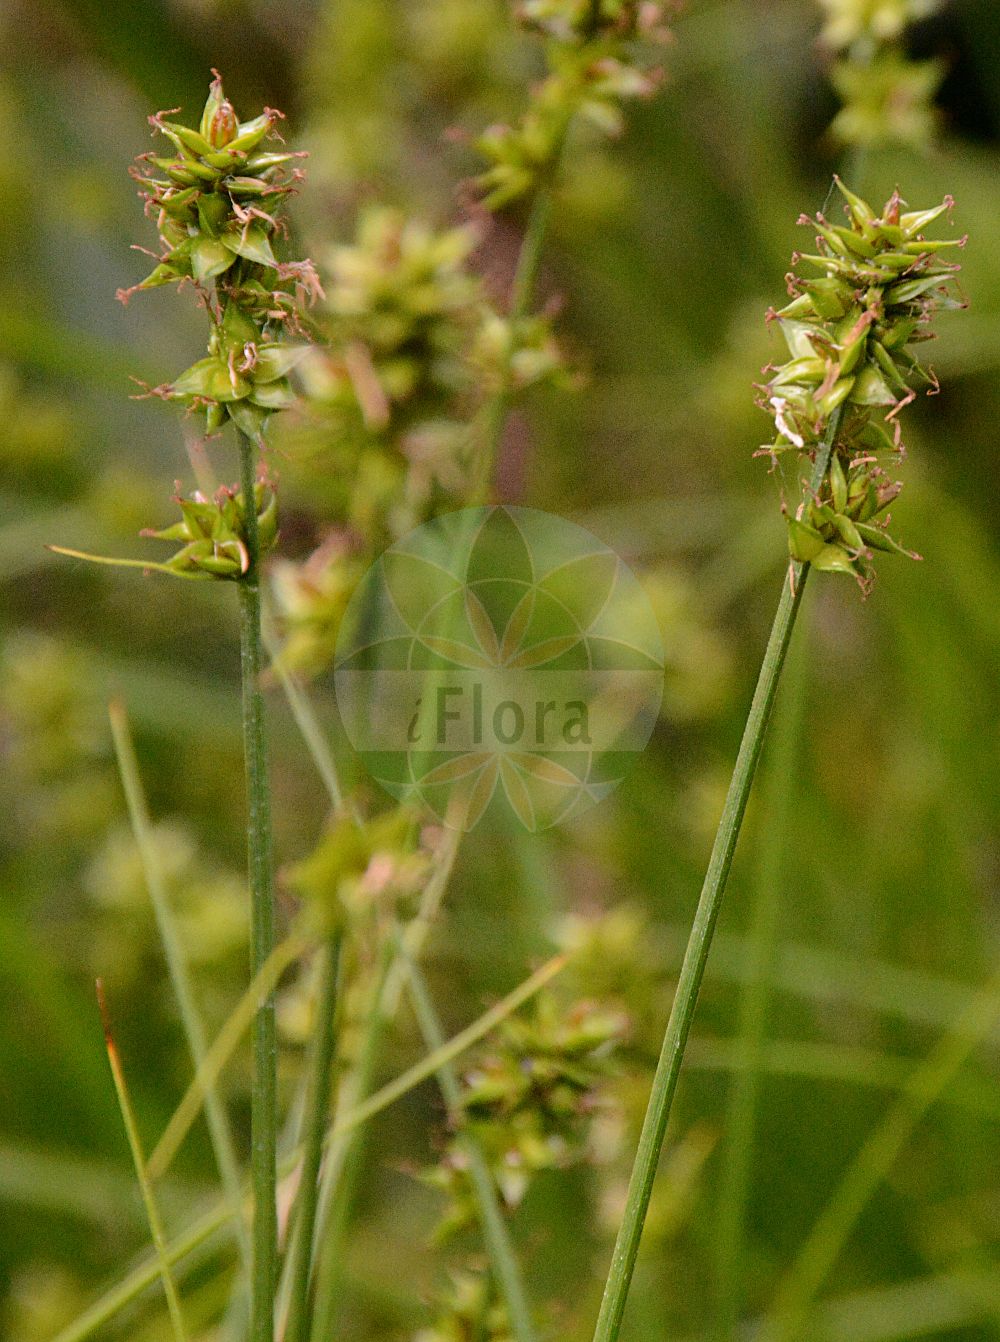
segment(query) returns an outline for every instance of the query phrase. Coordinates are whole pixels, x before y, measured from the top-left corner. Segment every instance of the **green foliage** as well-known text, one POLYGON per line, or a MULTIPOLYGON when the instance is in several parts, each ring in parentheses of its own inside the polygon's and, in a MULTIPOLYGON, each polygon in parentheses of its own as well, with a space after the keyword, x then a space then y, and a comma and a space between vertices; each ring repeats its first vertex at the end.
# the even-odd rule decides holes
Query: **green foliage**
POLYGON ((486 209, 502 209, 547 183, 555 172, 570 125, 578 118, 605 135, 618 136, 625 126, 621 103, 653 95, 659 83, 659 73, 645 62, 648 45, 664 43, 670 35, 665 21, 672 6, 626 0, 527 0, 516 9, 525 26, 547 36, 546 58, 551 72, 534 92, 529 106, 517 122, 492 126, 477 140, 477 148, 490 164, 475 180, 486 209))
POLYGON ((475 1221, 475 1207, 461 1133, 468 1132, 485 1154, 507 1208, 517 1208, 538 1172, 567 1167, 586 1156, 590 1128, 601 1101, 601 1085, 612 1073, 611 1051, 624 1034, 626 1024, 621 1014, 582 1000, 568 1007, 551 993, 537 997, 530 1014, 507 1021, 494 1048, 484 1053, 464 1075, 461 1093, 462 1116, 458 1135, 450 1143, 439 1164, 425 1175, 427 1181, 447 1192, 449 1201, 438 1234, 444 1236, 475 1221))
MULTIPOLYGON (((378 887, 362 853, 345 879, 321 881, 321 858, 350 850, 269 674, 280 925, 322 935, 330 905, 351 904, 348 986, 333 1082, 350 1110, 367 1055, 371 1091, 426 1056, 384 962, 401 934, 420 945, 427 979, 452 1034, 517 983, 554 940, 574 950, 559 996, 630 1021, 575 1135, 569 1167, 540 1170, 508 1224, 542 1336, 588 1341, 692 907, 782 568, 783 532, 745 455, 760 433, 747 382, 770 355, 762 322, 800 209, 822 207, 835 159, 822 127, 867 151, 841 170, 865 198, 884 201, 897 183, 918 203, 954 192, 972 239, 989 239, 999 206, 990 6, 940 6, 934 27, 908 32, 930 5, 700 3, 678 17, 660 98, 594 97, 600 125, 577 116, 557 164, 545 129, 601 86, 577 62, 601 49, 650 80, 660 57, 648 33, 581 35, 579 3, 524 5, 517 28, 503 0, 343 0, 255 17, 215 4, 150 8, 147 29, 107 5, 11 7, 3 15, 0 252, 0 572, 3 608, 0 802, 4 809, 0 1059, 0 1333, 47 1342, 123 1279, 128 1310, 106 1308, 98 1338, 166 1337, 163 1303, 133 1270, 147 1237, 101 1048, 91 980, 99 969, 113 985, 120 1047, 148 1150, 192 1077, 124 814, 105 718, 109 696, 128 700, 155 831, 211 1039, 247 987, 233 582, 167 583, 50 558, 45 541, 120 554, 141 525, 165 521, 182 442, 177 418, 127 400, 129 372, 153 383, 202 354, 260 391, 238 338, 204 351, 197 309, 156 296, 119 310, 111 296, 144 276, 125 250, 136 206, 122 166, 140 141, 141 107, 199 103, 209 63, 222 60, 237 107, 287 106, 295 138, 260 142, 252 156, 309 151, 310 191, 280 198, 234 196, 292 230, 289 246, 258 217, 275 257, 314 255, 327 297, 257 341, 309 348, 289 374, 300 400, 267 424, 269 478, 281 487, 281 536, 266 569, 285 669, 300 666, 368 833, 380 806, 344 758, 327 676, 342 607, 373 554, 421 518, 464 499, 486 405, 510 358, 522 387, 497 452, 496 496, 575 516, 627 557, 658 608, 669 664, 664 713, 628 787, 576 826, 545 836, 488 828, 464 842, 442 911, 413 909, 448 846, 434 830, 377 846, 415 879, 378 887), (537 112, 543 133, 526 193, 484 216, 454 184, 499 167, 522 183, 520 160, 479 156, 485 126, 512 127, 512 148, 537 112), (513 337, 509 293, 523 223, 543 186, 553 202, 537 294, 513 337), (386 246, 362 246, 367 279, 339 312, 337 267, 380 217, 386 246), (344 359, 353 343, 376 375, 389 420, 366 417, 344 359), (469 250, 434 266, 457 229, 469 250), (629 127, 612 142, 604 131, 627 104, 629 127), (295 883, 315 855, 316 896, 295 883)), ((918 352, 945 389, 906 410, 912 464, 891 532, 915 543, 925 563, 881 565, 879 593, 862 608, 844 583, 811 582, 803 731, 789 768, 769 1013, 751 1144, 747 1223, 737 1246, 739 1330, 753 1333, 885 1113, 910 1104, 911 1073, 960 1020, 991 965, 998 818, 997 525, 991 505, 1000 277, 988 244, 962 257, 971 310, 918 352)), ((988 1043, 967 1059, 878 1178, 812 1305, 802 1336, 985 1342, 995 1334, 995 1061, 988 1043)), ((410 1174, 452 1145, 430 1080, 364 1125, 361 1143, 330 1142, 333 1335, 346 1342, 512 1336, 476 1225, 431 1248, 443 1198, 410 1174)), ((713 1246, 728 1080, 746 1057, 736 1006, 755 964, 744 913, 774 818, 766 795, 752 800, 696 1017, 623 1338, 708 1337, 715 1327, 713 1246)), ((199 1246, 176 1266, 192 1336, 223 1334, 238 1254, 222 1223, 205 1239, 197 1218, 219 1206, 216 1165, 200 1124, 158 1188, 168 1235, 199 1246)), ((319 1017, 312 952, 280 984, 280 1092, 284 1112, 301 1113, 319 1017)), ((201 414, 183 422, 201 495, 236 477, 223 443, 200 441, 201 414)), ((242 271, 292 298, 296 281, 221 246, 199 248, 199 265, 233 261, 204 291, 242 271)), ((239 1136, 247 1132, 247 1050, 238 1046, 218 1085, 239 1136)), ((821 502, 856 527, 862 467, 841 461, 847 500, 821 502)), ((226 192, 198 177, 182 225, 202 229, 196 201, 226 192)), ((837 527, 806 497, 802 521, 839 546, 837 527)), ((158 157, 211 168, 161 136, 158 157)), ((265 172, 292 187, 297 158, 265 172)), ((476 1056, 513 1057, 498 1034, 476 1056)))

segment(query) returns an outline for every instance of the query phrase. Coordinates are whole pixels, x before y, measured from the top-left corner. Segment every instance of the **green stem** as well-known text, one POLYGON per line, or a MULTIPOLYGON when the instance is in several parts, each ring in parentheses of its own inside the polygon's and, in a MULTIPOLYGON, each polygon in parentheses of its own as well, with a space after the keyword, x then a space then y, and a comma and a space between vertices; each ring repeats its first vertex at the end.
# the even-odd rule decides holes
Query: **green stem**
MULTIPOLYGON (((462 1093, 459 1081, 451 1062, 440 1062, 437 1071, 437 1077, 457 1138, 467 1162, 483 1236, 488 1252, 492 1271, 507 1310, 515 1342, 535 1342, 535 1334, 524 1284, 500 1205, 493 1176, 480 1144, 463 1123, 462 1093)), ((415 963, 408 965, 410 994, 418 1024, 429 1053, 440 1055, 446 1046, 445 1036, 421 971, 415 963)))
POLYGON ((314 1241, 319 1192, 319 1177, 332 1094, 334 1058, 337 1038, 336 1021, 342 941, 342 934, 338 931, 330 938, 323 960, 318 1001, 318 1034, 314 1053, 310 1103, 306 1121, 305 1142, 299 1189, 296 1201, 291 1290, 287 1328, 284 1335, 287 1342, 307 1342, 310 1324, 309 1312, 311 1271, 314 1259, 314 1241))
MULTIPOLYGON (((333 811, 338 812, 344 808, 345 801, 336 765, 324 732, 308 694, 296 675, 289 669, 281 658, 279 642, 271 628, 265 612, 263 638, 270 660, 271 668, 279 680, 291 713, 329 797, 333 811)), ((348 805, 348 809, 353 815, 353 806, 348 805)))
POLYGON ((376 975, 376 982, 367 1016, 359 1052, 339 1091, 334 1126, 326 1152, 320 1184, 317 1220, 316 1281, 311 1336, 313 1342, 336 1337, 336 1317, 341 1301, 344 1267, 344 1245, 363 1160, 364 1123, 338 1131, 338 1124, 344 1114, 355 1110, 369 1098, 380 1049, 389 1020, 384 993, 386 982, 398 948, 394 941, 385 944, 376 975))
MULTIPOLYGON (((808 573, 808 564, 792 564, 781 594, 743 734, 682 966, 631 1174, 623 1219, 618 1233, 594 1335, 594 1342, 617 1342, 666 1129, 711 944, 749 795, 808 573)), ((842 415, 842 406, 831 416, 824 441, 815 463, 810 488, 815 492, 823 481, 842 415)))
MULTIPOLYGON (((339 1166, 338 1142, 428 1079, 444 1063, 451 1062, 493 1031, 560 972, 567 960, 563 955, 549 960, 512 992, 449 1041, 439 1054, 426 1056, 359 1104, 345 1097, 346 1082, 338 1098, 338 1117, 327 1135, 324 1144, 331 1160, 339 1166)), ((64 1329, 52 1342, 80 1342, 94 1333, 158 1279, 158 1260, 143 1261, 64 1329)), ((226 1229, 233 1216, 230 1206, 222 1200, 166 1245, 166 1261, 172 1265, 195 1254, 211 1237, 226 1229)), ((284 1178, 293 1175, 299 1156, 297 1150, 281 1161, 280 1172, 284 1178)), ((399 963, 401 953, 396 939, 386 945, 385 967, 399 963)), ((327 1329, 317 1334, 327 1339, 332 1335, 327 1329)), ((226 1040, 224 1052, 230 1053, 230 1040, 226 1040)), ((378 976, 383 984, 388 972, 378 976)), ((408 951, 408 963, 412 963, 412 954, 408 951)))
POLYGON ((807 683, 806 630, 802 631, 789 656, 783 691, 777 707, 762 799, 764 825, 747 953, 747 982, 740 999, 739 1018, 726 1120, 716 1237, 717 1288, 715 1330, 718 1342, 728 1342, 736 1335, 744 1275, 744 1242, 746 1210, 753 1158, 755 1119, 763 1067, 772 970, 778 938, 785 856, 795 788, 795 764, 807 683))
MULTIPOLYGON (((351 1187, 358 1174, 358 1137, 336 1144, 328 1154, 321 1181, 317 1219, 322 1246, 317 1270, 319 1279, 314 1313, 313 1336, 330 1336, 339 1292, 343 1242, 351 1201, 351 1187)), ((383 1030, 395 1011, 402 985, 401 962, 398 956, 387 963, 384 979, 379 983, 359 1058, 344 1086, 341 1099, 360 1103, 368 1093, 383 1030)), ((551 208, 551 191, 544 187, 536 194, 521 247, 511 293, 510 318, 516 320, 526 314, 536 281, 551 208)), ((509 368, 504 368, 500 384, 486 408, 482 450, 475 468, 470 503, 485 495, 504 428, 509 402, 509 368)), ((326 751, 315 749, 320 739, 300 702, 293 707, 299 727, 306 726, 304 734, 336 808, 342 798, 335 770, 327 767, 326 751)), ((458 845, 448 840, 446 856, 425 891, 425 902, 435 908, 444 892, 458 845)), ((408 957, 415 959, 432 914, 419 915, 403 937, 408 957)))
MULTIPOLYGON (((239 433, 241 478, 249 567, 239 584, 242 688, 242 713, 248 811, 247 844, 251 910, 251 973, 258 973, 275 947, 275 920, 269 784, 263 700, 260 685, 263 657, 261 631, 260 554, 254 491, 256 478, 257 446, 246 434, 239 433)), ((277 1249, 276 1172, 277 1119, 276 1044, 274 997, 270 992, 257 1011, 253 1033, 253 1078, 251 1112, 251 1167, 254 1201, 251 1342, 273 1342, 277 1249)))
MULTIPOLYGON (((424 888, 419 909, 411 922, 386 942, 376 976, 359 1053, 339 1093, 334 1133, 343 1114, 368 1099, 384 1031, 397 1012, 409 963, 418 960, 449 881, 458 849, 459 833, 449 829, 444 837, 435 867, 424 888)), ((342 1249, 360 1168, 361 1135, 354 1126, 349 1132, 337 1133, 328 1150, 321 1181, 318 1222, 323 1243, 319 1252, 317 1293, 312 1338, 325 1340, 334 1336, 336 1311, 339 1301, 344 1256, 342 1249)))

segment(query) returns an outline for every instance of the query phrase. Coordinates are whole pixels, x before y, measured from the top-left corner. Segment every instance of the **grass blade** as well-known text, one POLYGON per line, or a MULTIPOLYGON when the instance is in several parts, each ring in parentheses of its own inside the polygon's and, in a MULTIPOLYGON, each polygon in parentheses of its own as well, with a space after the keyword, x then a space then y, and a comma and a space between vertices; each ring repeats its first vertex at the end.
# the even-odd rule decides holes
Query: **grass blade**
POLYGON ((566 965, 568 957, 562 953, 548 960, 526 980, 466 1028, 441 1045, 334 1123, 331 1137, 349 1132, 371 1118, 446 1066, 491 1032, 559 973, 566 965))
MULTIPOLYGON (((565 967, 568 957, 558 955, 541 966, 533 975, 435 1053, 414 1065, 358 1106, 345 1109, 326 1136, 325 1145, 328 1150, 341 1139, 433 1075, 442 1062, 449 1063, 495 1028, 565 967)), ((159 1263, 156 1259, 139 1264, 56 1336, 53 1342, 83 1342, 159 1278, 159 1263)), ((230 1222, 232 1214, 227 1202, 219 1202, 165 1246, 165 1261, 172 1266, 196 1251, 230 1222)), ((230 1056, 234 1044, 248 1028, 253 1015, 253 1002, 264 987, 254 984, 241 1013, 239 1030, 231 1029, 225 1042, 230 1056)), ((282 1176, 294 1175, 301 1153, 295 1151, 281 1165, 282 1176)), ((291 939, 277 948, 287 953, 295 943, 291 939)), ((210 1060, 214 1049, 222 1053, 219 1036, 209 1053, 210 1060)))
MULTIPOLYGON (((187 962, 153 837, 149 813, 124 704, 116 699, 108 708, 116 757, 130 820, 178 1008, 196 1074, 203 1067, 208 1049, 204 1024, 196 1002, 187 962)), ((214 1080, 203 1086, 204 1107, 212 1144, 224 1191, 237 1219, 240 1252, 247 1273, 251 1262, 249 1240, 238 1212, 241 1204, 240 1176, 230 1123, 214 1080)))
POLYGON ((321 1163, 332 1095, 333 1069, 337 1038, 336 1023, 342 944, 342 933, 336 932, 324 952, 318 1003, 318 1032, 313 1056, 311 1094, 306 1124, 299 1190, 295 1205, 294 1231, 289 1252, 290 1294, 288 1318, 284 1334, 285 1342, 307 1342, 309 1331, 310 1280, 314 1259, 314 1246, 321 1163))
POLYGON ((277 946, 259 970, 206 1053, 200 1066, 149 1159, 149 1169, 152 1177, 159 1178, 166 1172, 199 1113, 208 1091, 212 1088, 252 1022, 261 1002, 266 1000, 287 968, 303 953, 306 944, 299 938, 291 936, 277 946))
POLYGON ((134 1112, 113 1034, 102 983, 97 980, 97 994, 102 1020, 108 1057, 117 1096, 156 1254, 159 1274, 161 1279, 176 1342, 188 1342, 179 1298, 167 1254, 165 1234, 143 1154, 134 1112))
POLYGON ((913 1072, 909 1083, 862 1147, 801 1248, 798 1256, 779 1288, 760 1332, 760 1342, 789 1342, 798 1337, 816 1295, 840 1255, 852 1229, 881 1182, 885 1179, 926 1113, 953 1080, 974 1050, 991 1034, 1000 1016, 996 994, 1000 991, 1000 971, 996 972, 985 990, 976 996, 913 1072))

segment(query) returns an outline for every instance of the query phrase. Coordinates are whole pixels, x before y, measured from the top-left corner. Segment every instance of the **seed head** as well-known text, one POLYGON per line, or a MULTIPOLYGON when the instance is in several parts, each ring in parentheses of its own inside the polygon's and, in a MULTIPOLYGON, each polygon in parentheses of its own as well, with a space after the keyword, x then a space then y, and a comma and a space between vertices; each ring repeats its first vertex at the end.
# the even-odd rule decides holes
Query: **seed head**
POLYGON ((231 419, 247 434, 258 437, 268 416, 293 402, 288 374, 305 349, 305 309, 323 293, 311 261, 281 261, 274 248, 286 231, 278 213, 303 174, 291 166, 300 154, 263 148, 281 114, 269 108, 252 120, 241 123, 225 95, 219 73, 215 72, 198 130, 171 119, 175 113, 158 113, 149 119, 153 129, 167 139, 174 151, 170 156, 142 155, 133 173, 141 185, 148 215, 155 220, 161 247, 154 270, 139 284, 118 294, 124 302, 136 291, 174 283, 191 283, 211 320, 208 354, 172 382, 155 389, 154 394, 205 411, 207 430, 216 431, 231 419))
POLYGON ((783 364, 767 368, 760 403, 774 419, 775 438, 759 450, 777 464, 786 453, 816 459, 834 413, 840 417, 827 472, 817 491, 806 495, 788 518, 791 557, 821 569, 854 573, 865 589, 871 584, 871 550, 907 552, 886 534, 886 509, 899 490, 879 464, 881 456, 904 454, 898 415, 920 390, 937 391, 936 378, 911 352, 910 345, 931 338, 930 323, 938 310, 965 306, 955 292, 954 278, 959 266, 941 259, 944 251, 964 244, 964 238, 935 241, 924 238, 924 229, 953 207, 951 198, 928 210, 906 212, 896 191, 879 213, 835 179, 846 206, 847 226, 831 224, 823 214, 799 220, 816 231, 816 253, 796 255, 794 270, 787 278, 790 303, 767 317, 779 323, 791 357, 783 364))

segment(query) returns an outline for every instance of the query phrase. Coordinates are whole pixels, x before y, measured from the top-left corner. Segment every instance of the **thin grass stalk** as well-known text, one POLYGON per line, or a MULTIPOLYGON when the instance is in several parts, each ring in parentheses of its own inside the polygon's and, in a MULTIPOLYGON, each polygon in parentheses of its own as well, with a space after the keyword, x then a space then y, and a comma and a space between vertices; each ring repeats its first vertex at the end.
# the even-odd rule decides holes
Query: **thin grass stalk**
MULTIPOLYGON (((443 841, 439 862, 425 886, 417 914, 398 939, 388 943, 378 977, 358 1058, 341 1091, 341 1101, 355 1107, 362 1104, 370 1090, 384 1031, 396 1014, 405 980, 407 962, 418 959, 431 925, 438 912, 457 855, 459 832, 448 830, 443 841)), ((318 1282, 312 1334, 314 1339, 329 1339, 335 1333, 335 1313, 339 1297, 343 1263, 343 1243, 359 1165, 359 1141, 353 1130, 334 1141, 325 1159, 320 1191, 319 1227, 323 1246, 318 1252, 318 1282)))
MULTIPOLYGON (((912 1084, 913 1059, 877 1050, 808 1041, 770 1038, 765 1040, 760 1067, 769 1076, 828 1083, 833 1082, 875 1092, 884 1092, 883 1101, 888 1104, 894 1093, 907 1091, 912 1084)), ((962 1076, 940 1098, 940 1103, 1000 1123, 1000 1092, 984 1077, 962 1076)), ((684 1063, 688 1070, 733 1074, 743 1065, 743 1052, 738 1040, 722 1040, 691 1036, 684 1063)))
MULTIPOLYGON (((519 255, 511 294, 510 317, 513 321, 525 315, 531 300, 551 208, 551 192, 545 187, 535 196, 519 255)), ((360 1102, 369 1088, 384 1023, 394 1013, 402 984, 398 975, 399 963, 389 964, 385 979, 379 986, 376 1009, 371 1013, 356 1075, 350 1079, 357 1085, 353 1098, 360 1102)), ((342 805, 342 794, 336 769, 307 699, 297 684, 278 670, 294 716, 336 809, 342 805)), ((475 497, 485 493, 503 430, 509 399, 509 370, 505 370, 500 385, 486 408, 484 441, 478 463, 475 497)), ((325 1238, 325 1257, 328 1262, 327 1280, 317 1294, 316 1315, 320 1337, 329 1332, 340 1255, 330 1249, 329 1240, 341 1241, 351 1197, 342 1195, 338 1199, 340 1213, 325 1238)), ((329 1215, 334 1189, 351 1150, 346 1146, 329 1153, 319 1194, 318 1222, 321 1226, 329 1215)), ((428 883, 436 888, 435 901, 439 903, 458 847, 448 844, 443 881, 428 883)), ((419 936, 421 941, 428 922, 424 920, 419 936)), ((345 1097, 353 1086, 345 1085, 345 1097)))
MULTIPOLYGON (((248 810, 247 843, 251 909, 251 972, 256 975, 268 960, 275 946, 275 917, 269 783, 263 699, 260 686, 263 658, 261 630, 260 550, 254 494, 258 451, 253 439, 239 431, 241 489, 243 499, 249 567, 239 584, 243 732, 248 810)), ((253 1077, 251 1107, 251 1165, 254 1194, 251 1336, 253 1342, 272 1342, 277 1260, 276 1160, 277 1137, 277 1047, 273 991, 259 1004, 253 1028, 253 1077)))
MULTIPOLYGON (((187 961, 158 854, 152 839, 152 826, 124 703, 116 700, 109 705, 109 716, 115 752, 132 829, 155 916, 167 967, 196 1074, 203 1066, 208 1050, 205 1026, 196 1002, 187 961)), ((225 1194, 236 1216, 240 1254, 248 1277, 252 1266, 249 1236, 239 1214, 242 1200, 239 1169, 229 1120, 216 1084, 212 1081, 203 1087, 205 1113, 217 1165, 225 1194)))
MULTIPOLYGON (((357 1065, 343 1086, 342 1097, 360 1105, 369 1089, 384 1025, 395 1013, 402 985, 400 959, 390 961, 378 988, 357 1065)), ((526 314, 535 285, 551 208, 551 190, 542 187, 534 199, 519 254, 511 294, 509 317, 515 321, 526 314)), ((327 1337, 333 1325, 332 1315, 339 1277, 341 1256, 332 1246, 342 1241, 350 1199, 341 1192, 334 1220, 325 1236, 322 1258, 326 1265, 317 1295, 313 1336, 327 1337)), ((474 467, 473 501, 485 495, 503 431, 509 400, 509 369, 504 369, 499 386, 485 409, 483 444, 474 467)), ((340 806, 342 796, 337 772, 305 694, 293 696, 294 684, 285 685, 294 715, 335 808, 340 806)), ((457 851, 458 841, 447 841, 441 865, 428 883, 421 912, 403 935, 408 958, 416 959, 433 915, 442 898, 457 851)), ((351 1154, 350 1146, 341 1142, 328 1154, 321 1185, 318 1224, 323 1227, 333 1212, 334 1191, 351 1154)))
POLYGON ((324 952, 318 998, 318 1032, 314 1052, 310 1095, 305 1124, 305 1146, 302 1160, 299 1190, 295 1205, 294 1235, 291 1242, 291 1290, 287 1325, 284 1334, 285 1342, 307 1342, 310 1326, 310 1285, 319 1192, 319 1177, 332 1096, 333 1070, 337 1039, 336 1022, 343 936, 338 930, 330 938, 324 952))
POLYGON ((760 1342, 792 1342, 806 1335, 804 1329, 813 1301, 839 1257, 855 1225, 880 1184, 884 1181, 930 1107, 936 1102, 978 1046, 990 1036, 1000 1018, 996 994, 1000 991, 1000 968, 912 1072, 906 1087, 864 1144, 800 1248, 798 1256, 779 1287, 758 1335, 760 1342))
POLYGON ((304 952, 307 943, 293 934, 277 945, 263 965, 259 969, 208 1049, 202 1063, 170 1118, 149 1160, 149 1167, 153 1178, 159 1178, 167 1171, 200 1112, 206 1092, 217 1080, 259 1012, 260 1003, 266 1000, 283 974, 304 952))
MULTIPOLYGON (((352 1188, 341 1186, 345 1170, 350 1184, 356 1181, 358 1160, 357 1138, 335 1143, 326 1160, 320 1193, 319 1226, 326 1226, 318 1262, 319 1281, 314 1312, 312 1337, 319 1342, 333 1335, 342 1268, 342 1246, 352 1199, 352 1188)), ((341 1091, 344 1099, 359 1105, 370 1087, 384 1028, 397 1009, 407 967, 402 955, 389 960, 383 981, 378 985, 357 1065, 341 1091)), ((551 190, 543 186, 534 199, 519 254, 511 295, 509 318, 515 321, 526 314, 535 286, 551 208, 551 190)), ((485 497, 503 432, 509 401, 509 368, 503 369, 500 383, 487 405, 484 420, 484 431, 478 458, 474 460, 470 503, 485 497)), ((421 911, 402 935, 406 961, 416 961, 431 921, 443 896, 459 846, 458 834, 447 836, 441 863, 426 886, 421 911)), ((304 733, 322 777, 327 777, 325 751, 315 752, 312 730, 304 733)), ((339 794, 338 784, 330 797, 339 794)))
MULTIPOLYGON (((490 1033, 558 974, 567 962, 562 954, 546 962, 524 982, 449 1041, 437 1053, 426 1056, 355 1107, 347 1104, 342 1093, 339 1099, 343 1108, 324 1140, 332 1155, 339 1141, 428 1079, 443 1064, 450 1063, 490 1033)), ((65 1328, 52 1342, 81 1342, 94 1333, 158 1279, 159 1271, 156 1259, 140 1263, 65 1328)), ((231 1210, 226 1202, 217 1203, 166 1245, 166 1261, 173 1265, 192 1254, 231 1221, 231 1210)), ((294 1176, 301 1155, 297 1150, 281 1161, 280 1172, 283 1177, 294 1176)), ((217 1051, 223 1042, 231 1052, 234 1045, 227 1021, 228 1038, 219 1037, 211 1047, 217 1051)), ((235 1042, 249 1025, 252 1012, 243 1017, 235 1042)))
MULTIPOLYGON (((791 564, 776 611, 684 957, 632 1169, 623 1218, 616 1241, 594 1335, 594 1342, 617 1342, 666 1129, 715 927, 778 685, 808 574, 808 564, 791 564)), ((834 411, 812 473, 812 489, 820 488, 842 416, 842 407, 834 411)))
MULTIPOLYGON (((317 1216, 325 1130, 329 1115, 331 1092, 327 1088, 319 1147, 315 1149, 316 1165, 305 1196, 308 1205, 302 1214, 296 1205, 293 1226, 277 1291, 277 1328, 282 1338, 292 1336, 292 1327, 308 1336, 307 1314, 299 1318, 291 1317, 294 1298, 296 1311, 309 1304, 310 1283, 315 1265, 317 1216), (304 1218, 310 1222, 308 1247, 302 1243, 300 1227, 304 1218)), ((265 608, 263 624, 264 645, 299 732, 336 813, 343 810, 356 819, 355 807, 345 800, 337 766, 326 735, 307 690, 283 662, 278 641, 272 629, 265 608)), ((320 1067, 326 1040, 333 1046, 335 999, 320 1014, 321 1037, 314 1053, 314 1063, 320 1067)), ((311 1102, 322 1102, 318 1076, 313 1070, 307 1082, 309 1093, 302 1099, 310 1108, 310 1118, 315 1118, 320 1112, 311 1102)), ((329 984, 330 954, 322 961, 320 998, 329 984)), ((342 948, 338 937, 337 946, 338 974, 342 948)), ((304 1161, 303 1178, 310 1163, 308 1156, 304 1161)))
MULTIPOLYGON (((467 1161, 481 1229, 495 1280, 506 1307, 515 1342, 535 1342, 535 1332, 524 1282, 498 1198, 494 1179, 480 1144, 463 1123, 462 1096, 459 1080, 450 1062, 438 1064, 436 1075, 447 1107, 449 1120, 457 1131, 457 1139, 467 1161)), ((446 1045, 445 1035, 422 973, 417 965, 409 964, 409 990, 416 1018, 428 1052, 440 1056, 446 1045)))
POLYGON ((175 1342, 187 1342, 187 1335, 179 1297, 168 1257, 166 1237, 144 1157, 135 1115, 113 1033, 102 983, 99 979, 96 986, 110 1068, 118 1101, 155 1251, 158 1271, 165 1295, 175 1342))
POLYGON ((771 972, 776 958, 787 840, 793 812, 798 744, 803 717, 808 661, 806 654, 807 630, 801 628, 798 640, 789 653, 782 692, 777 701, 761 805, 764 822, 747 954, 747 983, 741 995, 726 1120, 715 1239, 716 1283, 714 1334, 719 1342, 732 1342, 741 1308, 744 1281, 746 1209, 753 1161, 755 1122, 764 1063, 764 1047, 772 988, 771 972))

